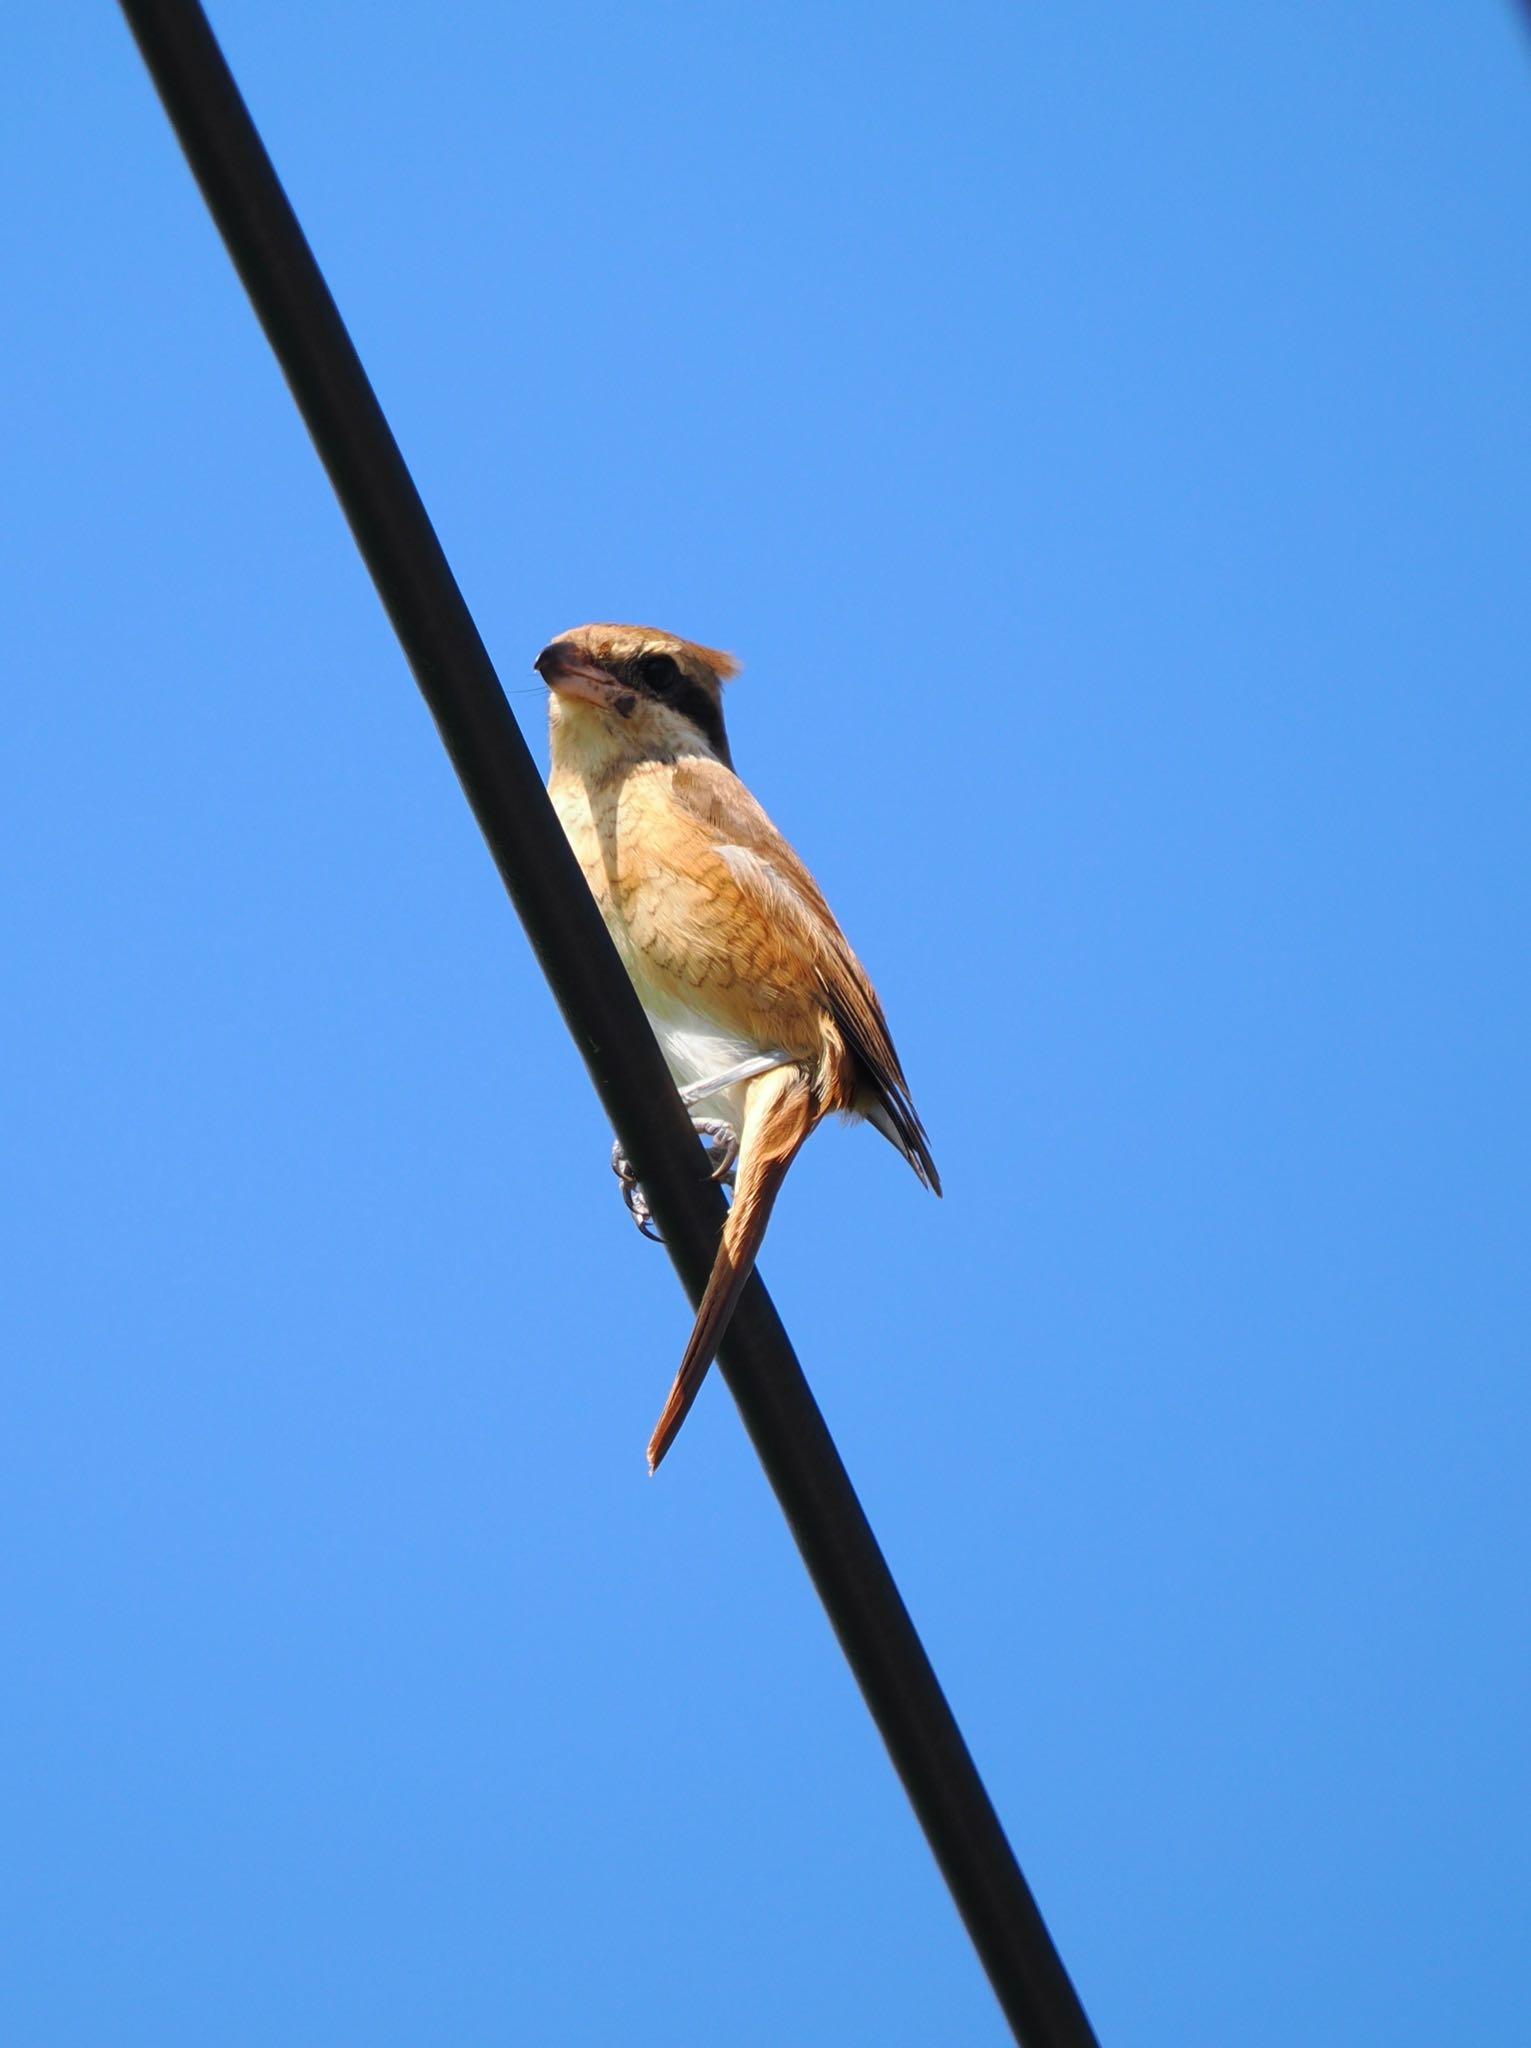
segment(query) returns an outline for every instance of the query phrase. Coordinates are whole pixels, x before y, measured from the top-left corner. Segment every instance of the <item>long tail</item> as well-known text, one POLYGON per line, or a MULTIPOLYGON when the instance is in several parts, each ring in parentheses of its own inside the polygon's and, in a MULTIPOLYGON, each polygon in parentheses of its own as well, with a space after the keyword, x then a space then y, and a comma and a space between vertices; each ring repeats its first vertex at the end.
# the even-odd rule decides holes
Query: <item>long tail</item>
POLYGON ((734 1198, 686 1350, 647 1449, 651 1474, 663 1459, 696 1397, 755 1263, 775 1198, 787 1170, 815 1122, 808 1079, 796 1066, 771 1070, 750 1083, 746 1093, 734 1198))

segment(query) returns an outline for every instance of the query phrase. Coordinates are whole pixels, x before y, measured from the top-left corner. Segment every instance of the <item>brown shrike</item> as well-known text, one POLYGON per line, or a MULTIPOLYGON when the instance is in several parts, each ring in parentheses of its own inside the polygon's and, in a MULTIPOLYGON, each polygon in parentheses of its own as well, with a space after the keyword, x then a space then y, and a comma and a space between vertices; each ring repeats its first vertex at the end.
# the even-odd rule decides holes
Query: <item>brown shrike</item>
MULTIPOLYGON (((807 868, 734 773, 722 715, 721 685, 737 668, 725 654, 650 628, 592 623, 552 640, 534 664, 550 689, 551 798, 678 1086, 724 1177, 736 1175, 734 1198, 688 1345, 647 1451, 651 1470, 658 1467, 694 1399, 754 1265, 776 1193, 794 1156, 816 1124, 831 1111, 870 1121, 902 1152, 923 1184, 940 1193, 939 1178, 877 996, 807 868)), ((639 1225, 647 1224, 646 1205, 620 1152, 614 1160, 639 1225)))

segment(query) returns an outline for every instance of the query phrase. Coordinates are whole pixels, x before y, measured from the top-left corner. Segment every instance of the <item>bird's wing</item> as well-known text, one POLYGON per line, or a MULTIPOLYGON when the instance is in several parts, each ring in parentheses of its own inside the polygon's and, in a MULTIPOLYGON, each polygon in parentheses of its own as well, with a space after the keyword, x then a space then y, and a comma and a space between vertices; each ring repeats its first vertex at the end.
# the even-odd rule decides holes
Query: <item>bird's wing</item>
POLYGON ((940 1180, 877 995, 809 870, 740 780, 720 763, 692 758, 675 765, 672 786, 674 800, 704 832, 725 865, 733 887, 810 961, 825 1003, 856 1058, 877 1104, 872 1119, 904 1154, 922 1182, 940 1194, 940 1180))

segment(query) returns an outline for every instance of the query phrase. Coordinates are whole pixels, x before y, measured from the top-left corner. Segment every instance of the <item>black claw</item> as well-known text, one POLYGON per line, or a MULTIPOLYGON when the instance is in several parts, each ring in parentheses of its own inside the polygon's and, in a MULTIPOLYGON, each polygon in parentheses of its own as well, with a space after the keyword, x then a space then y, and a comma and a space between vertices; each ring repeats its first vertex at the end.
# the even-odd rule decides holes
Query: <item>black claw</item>
POLYGON ((712 1178, 723 1183, 731 1178, 737 1163, 739 1144, 738 1134, 729 1123, 714 1119, 693 1118, 693 1127, 697 1130, 712 1168, 712 1178))
POLYGON ((624 1198, 630 1214, 643 1236, 653 1242, 662 1244, 664 1240, 654 1221, 640 1186, 634 1183, 624 1186, 624 1198))

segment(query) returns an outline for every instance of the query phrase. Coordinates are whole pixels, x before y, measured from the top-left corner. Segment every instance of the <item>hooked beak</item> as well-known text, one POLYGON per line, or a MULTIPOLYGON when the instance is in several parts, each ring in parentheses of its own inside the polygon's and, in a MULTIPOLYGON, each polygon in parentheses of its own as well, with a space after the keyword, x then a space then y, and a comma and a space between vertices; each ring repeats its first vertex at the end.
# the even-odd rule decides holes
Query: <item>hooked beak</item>
POLYGON ((620 688, 617 679, 607 670, 581 654, 566 641, 554 641, 544 648, 533 665, 550 688, 565 696, 580 699, 602 708, 611 708, 613 690, 620 688))

